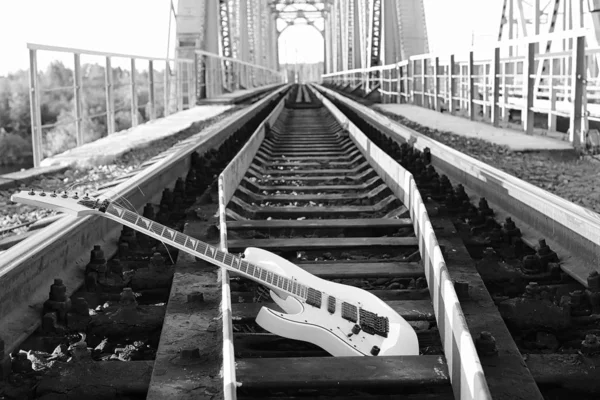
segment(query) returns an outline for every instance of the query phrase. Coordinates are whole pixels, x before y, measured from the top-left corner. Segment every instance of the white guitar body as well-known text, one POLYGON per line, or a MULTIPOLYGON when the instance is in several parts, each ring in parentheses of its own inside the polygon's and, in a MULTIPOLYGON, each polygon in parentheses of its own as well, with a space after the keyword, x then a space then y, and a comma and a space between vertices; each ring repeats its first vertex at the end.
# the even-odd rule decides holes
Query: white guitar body
POLYGON ((258 248, 247 248, 244 254, 245 260, 282 276, 300 281, 307 285, 337 298, 336 311, 332 314, 328 311, 325 297, 321 308, 314 307, 287 294, 271 289, 271 295, 275 303, 285 311, 285 314, 263 306, 255 320, 262 328, 277 335, 292 339, 310 342, 322 348, 334 356, 370 356, 372 348, 376 345, 380 350, 378 355, 418 355, 418 340, 414 329, 388 305, 374 295, 364 290, 320 279, 283 258, 272 253, 258 248), (377 310, 377 314, 389 317, 389 332, 387 337, 365 333, 362 329, 356 334, 351 334, 355 323, 342 318, 341 313, 341 301, 347 301, 366 309, 377 310))

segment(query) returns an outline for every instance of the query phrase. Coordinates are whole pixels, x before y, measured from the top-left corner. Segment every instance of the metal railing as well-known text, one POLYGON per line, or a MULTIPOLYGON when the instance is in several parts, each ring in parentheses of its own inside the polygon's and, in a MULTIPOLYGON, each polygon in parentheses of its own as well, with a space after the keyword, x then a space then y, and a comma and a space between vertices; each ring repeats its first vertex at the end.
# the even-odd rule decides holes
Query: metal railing
POLYGON ((195 102, 193 91, 189 90, 193 87, 193 60, 185 59, 172 59, 140 56, 127 54, 111 53, 28 43, 30 62, 30 103, 33 156, 35 168, 39 166, 43 158, 42 146, 44 129, 50 129, 62 125, 74 125, 75 131, 76 146, 84 145, 84 119, 105 118, 106 134, 112 134, 116 131, 115 118, 117 113, 125 111, 129 112, 132 127, 139 125, 138 111, 146 109, 146 120, 157 119, 157 106, 160 102, 156 97, 157 89, 161 88, 164 94, 162 101, 163 111, 162 116, 191 107, 195 102), (104 57, 104 84, 100 86, 104 92, 104 105, 103 110, 92 115, 84 115, 83 105, 86 100, 82 66, 82 56, 104 57), (73 74, 72 85, 52 88, 43 87, 39 79, 38 58, 41 51, 46 52, 71 54, 73 58, 73 74), (46 124, 42 124, 42 94, 55 91, 71 91, 73 95, 73 119, 46 124), (119 86, 114 80, 115 72, 112 62, 116 59, 126 60, 129 67, 127 83, 122 82, 119 86), (147 62, 147 81, 142 83, 147 85, 148 101, 144 105, 139 105, 139 94, 140 84, 138 68, 142 62, 147 62), (115 89, 123 86, 129 86, 129 99, 115 99, 115 89), (163 67, 163 79, 156 79, 155 63, 160 62, 163 67), (190 78, 189 84, 181 79, 182 75, 190 78), (187 87, 188 91, 180 90, 187 87), (172 70, 176 72, 173 77, 172 70), (121 100, 120 104, 115 100, 121 100))
POLYGON ((417 55, 398 63, 368 68, 329 73, 322 76, 324 82, 368 93, 375 91, 380 95, 382 103, 408 103, 438 110, 444 109, 453 114, 468 116, 472 121, 479 117, 497 126, 502 122, 508 122, 510 109, 521 110, 523 130, 528 134, 533 134, 534 113, 544 113, 548 115, 548 131, 556 131, 556 116, 570 117, 569 139, 576 148, 584 144, 589 120, 600 120, 600 110, 592 116, 589 105, 593 102, 600 103, 600 80, 591 73, 593 63, 600 52, 600 48, 585 48, 585 38, 588 33, 586 29, 581 29, 500 42, 485 48, 474 48, 462 53, 452 54, 431 54, 417 55), (573 51, 535 54, 536 45, 544 49, 546 41, 573 40, 573 51), (525 56, 501 57, 501 51, 513 51, 521 48, 525 56), (544 71, 540 78, 536 71, 544 71))
POLYGON ((258 65, 253 64, 233 58, 215 55, 215 54, 200 50, 195 50, 195 63, 198 78, 196 91, 198 99, 210 98, 220 96, 229 92, 234 92, 240 90, 245 90, 278 83, 285 83, 287 78, 282 72, 258 65))
POLYGON ((222 96, 229 92, 285 82, 285 76, 277 71, 260 66, 198 50, 194 56, 189 58, 159 58, 35 44, 28 43, 30 62, 30 104, 32 140, 34 167, 39 167, 44 157, 43 150, 44 132, 65 125, 74 130, 76 147, 83 145, 86 140, 85 122, 102 118, 107 130, 101 134, 111 134, 117 131, 116 117, 119 113, 128 112, 131 123, 127 128, 195 106, 198 100, 222 96), (67 53, 72 59, 72 83, 61 87, 44 87, 39 76, 38 63, 40 52, 59 53, 67 53), (104 83, 96 86, 104 91, 104 100, 101 109, 89 112, 83 107, 86 103, 86 93, 84 89, 90 89, 84 78, 85 71, 82 67, 82 57, 100 57, 104 59, 104 83), (49 123, 42 124, 42 95, 52 92, 70 92, 72 96, 72 118, 49 123), (118 99, 114 90, 124 86, 129 86, 128 95, 118 99), (147 92, 147 100, 145 104, 139 104, 142 86, 147 92), (127 75, 120 83, 115 81, 115 72, 127 75), (154 69, 163 67, 162 78, 155 76, 159 73, 154 69), (116 69, 113 64, 118 61, 126 67, 116 69), (138 115, 142 110, 145 111, 142 122, 138 115), (144 62, 146 66, 140 72, 139 68, 144 62), (161 90, 164 96, 156 96, 161 90), (162 105, 162 113, 157 112, 162 105))

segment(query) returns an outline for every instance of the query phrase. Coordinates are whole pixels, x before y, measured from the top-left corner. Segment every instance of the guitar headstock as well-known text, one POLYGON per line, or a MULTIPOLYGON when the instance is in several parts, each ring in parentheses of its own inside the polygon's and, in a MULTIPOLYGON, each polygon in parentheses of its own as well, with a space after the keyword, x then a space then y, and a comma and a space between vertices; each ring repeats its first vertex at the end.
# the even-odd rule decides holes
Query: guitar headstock
POLYGON ((90 198, 87 194, 80 196, 78 192, 69 193, 65 192, 57 193, 58 192, 46 193, 43 191, 23 190, 11 196, 11 200, 14 202, 37 206, 43 208, 56 210, 80 217, 88 215, 105 213, 110 201, 96 198, 90 198))

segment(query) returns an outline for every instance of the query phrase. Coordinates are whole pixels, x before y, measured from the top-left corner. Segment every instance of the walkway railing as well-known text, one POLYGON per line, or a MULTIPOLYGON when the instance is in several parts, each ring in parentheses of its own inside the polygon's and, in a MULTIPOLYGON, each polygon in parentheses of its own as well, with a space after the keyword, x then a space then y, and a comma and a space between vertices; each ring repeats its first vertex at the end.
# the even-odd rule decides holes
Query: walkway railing
POLYGON ((198 99, 209 98, 219 96, 225 93, 248 89, 279 83, 284 83, 287 77, 281 72, 258 65, 253 64, 233 58, 220 56, 201 50, 196 50, 195 53, 198 76, 197 87, 198 99))
POLYGON ((48 131, 62 129, 67 141, 74 136, 75 148, 94 138, 89 136, 103 136, 195 106, 198 100, 216 97, 236 90, 253 88, 285 81, 284 76, 277 71, 248 63, 202 51, 198 51, 194 58, 160 58, 33 44, 28 44, 30 59, 30 103, 32 140, 34 167, 38 167, 43 159, 43 143, 48 141, 48 131), (72 67, 72 75, 65 86, 51 87, 41 80, 38 68, 40 55, 45 57, 48 52, 53 60, 60 53, 73 61, 67 68, 72 67), (71 109, 64 110, 69 114, 49 123, 42 123, 42 112, 47 105, 43 98, 60 92, 68 100, 71 109), (89 69, 84 68, 83 60, 96 62, 92 66, 102 65, 104 79, 98 82, 97 76, 88 77, 89 69), (93 93, 98 98, 98 91, 102 92, 100 104, 88 107, 93 93), (90 125, 104 132, 90 132, 90 125), (127 91, 117 94, 122 87, 127 87, 127 91))
POLYGON ((42 145, 44 138, 44 131, 61 126, 74 131, 77 147, 85 143, 85 131, 84 122, 100 119, 105 126, 107 135, 119 130, 116 124, 116 115, 123 112, 128 113, 131 128, 142 122, 139 117, 143 110, 142 119, 149 121, 192 106, 195 102, 193 90, 193 60, 185 59, 172 59, 140 56, 34 44, 28 44, 30 60, 30 104, 34 166, 38 167, 43 158, 42 145), (45 87, 40 80, 38 66, 40 52, 60 53, 68 53, 72 59, 72 84, 61 87, 45 87), (72 118, 52 123, 42 124, 42 95, 49 92, 72 93, 72 118), (104 82, 99 84, 90 80, 85 84, 86 71, 82 69, 82 57, 96 59, 103 58, 104 82), (102 107, 97 111, 91 114, 83 108, 91 94, 88 89, 102 90, 104 99, 102 107), (147 91, 147 102, 140 104, 140 87, 143 85, 147 91), (129 89, 122 98, 117 98, 115 91, 126 85, 129 89), (121 65, 125 63, 130 68, 124 69, 112 67, 116 60, 121 65), (154 68, 163 68, 162 80, 154 68), (162 92, 162 99, 156 98, 159 88, 162 92), (162 112, 157 114, 160 104, 162 112), (178 72, 173 77, 172 71, 178 72), (142 63, 146 63, 146 67, 142 67, 142 63))
POLYGON ((388 65, 330 73, 322 76, 323 82, 344 87, 348 90, 362 91, 365 95, 374 92, 378 93, 383 103, 409 103, 440 111, 444 109, 453 114, 468 116, 472 120, 482 118, 498 126, 501 121, 507 122, 510 109, 521 110, 521 120, 524 131, 529 134, 533 133, 534 112, 548 114, 548 131, 556 131, 558 115, 570 118, 569 140, 577 147, 584 145, 588 120, 600 120, 600 105, 590 103, 600 103, 600 86, 595 62, 600 52, 600 48, 585 48, 586 30, 573 30, 496 43, 488 48, 474 48, 462 53, 452 54, 427 54, 414 56, 405 61, 388 65), (536 47, 545 48, 548 41, 573 40, 573 50, 567 52, 536 54, 536 47), (501 52, 512 54, 519 49, 524 56, 501 56, 501 52))

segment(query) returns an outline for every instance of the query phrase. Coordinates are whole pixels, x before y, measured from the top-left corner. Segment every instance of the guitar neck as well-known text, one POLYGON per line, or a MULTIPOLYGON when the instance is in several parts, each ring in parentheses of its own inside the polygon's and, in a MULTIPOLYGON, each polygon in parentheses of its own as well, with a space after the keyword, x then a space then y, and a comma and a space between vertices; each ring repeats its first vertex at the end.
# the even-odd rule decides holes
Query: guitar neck
POLYGON ((122 207, 110 204, 104 214, 105 216, 170 245, 206 261, 220 266, 261 283, 269 287, 301 298, 306 299, 308 287, 292 279, 287 278, 250 263, 239 257, 220 250, 215 247, 151 220, 143 217, 122 207))

